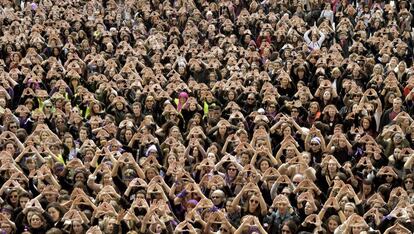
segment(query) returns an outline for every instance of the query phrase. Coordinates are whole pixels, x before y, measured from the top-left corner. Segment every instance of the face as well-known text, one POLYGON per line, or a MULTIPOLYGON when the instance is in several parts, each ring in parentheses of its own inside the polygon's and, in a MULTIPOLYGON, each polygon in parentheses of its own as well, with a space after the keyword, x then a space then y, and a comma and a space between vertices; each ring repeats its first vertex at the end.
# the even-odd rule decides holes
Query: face
POLYGON ((323 94, 323 99, 325 100, 329 100, 331 97, 331 93, 329 91, 325 91, 323 94))
POLYGON ((20 207, 24 208, 29 201, 30 199, 27 197, 21 197, 19 201, 20 205, 20 207))
POLYGON ((331 219, 328 221, 328 227, 329 231, 333 233, 338 226, 339 226, 337 222, 335 220, 331 219))
POLYGON ((41 218, 36 214, 34 214, 30 219, 30 223, 33 228, 40 228, 43 224, 43 222, 41 218))
POLYGON ((250 163, 250 158, 248 154, 242 154, 241 158, 242 164, 242 165, 246 165, 250 163))
POLYGON ((171 130, 171 134, 170 132, 171 136, 171 137, 178 138, 179 137, 179 133, 180 133, 178 128, 174 128, 172 129, 171 130))
POLYGON ((79 173, 75 175, 75 182, 84 182, 86 179, 84 174, 83 173, 79 173))
POLYGON ((170 155, 167 160, 168 164, 171 165, 171 164, 176 162, 177 160, 176 156, 174 155, 170 155))
POLYGON ((221 134, 225 134, 227 129, 228 128, 224 125, 221 125, 219 128, 219 133, 221 134))
POLYGON ((135 115, 136 113, 136 115, 141 113, 141 109, 139 105, 133 105, 133 111, 135 115))
POLYGON ((277 204, 277 206, 279 213, 284 214, 287 212, 288 205, 286 204, 287 203, 281 202, 277 204))
POLYGON ((407 190, 412 190, 414 186, 413 185, 413 180, 410 178, 408 178, 404 181, 405 187, 407 190))
POLYGON ((353 214, 355 212, 353 206, 352 206, 348 204, 346 204, 344 208, 344 214, 347 218, 353 214))
POLYGON ((72 224, 73 231, 76 233, 81 233, 83 232, 83 228, 82 224, 78 221, 74 221, 72 224))
POLYGON ((317 105, 313 104, 311 105, 310 106, 310 110, 311 114, 316 114, 318 110, 317 105))
POLYGON ((249 201, 249 208, 253 210, 257 208, 259 205, 259 201, 258 197, 254 196, 252 196, 249 201))
POLYGON ((118 102, 116 103, 116 107, 118 110, 122 110, 124 106, 122 102, 118 102))
POLYGON ((284 234, 292 234, 292 233, 287 225, 284 225, 281 230, 281 233, 284 234))
POLYGON ((26 163, 27 168, 30 170, 34 170, 36 167, 36 165, 34 161, 32 160, 27 160, 26 163))
POLYGON ((305 206, 305 214, 308 215, 312 214, 314 211, 314 209, 312 205, 308 202, 307 202, 305 206))
POLYGON ((331 172, 335 172, 337 170, 337 166, 335 162, 332 160, 331 159, 328 163, 328 171, 331 172))
POLYGON ((147 179, 150 180, 156 176, 156 174, 154 170, 148 170, 146 174, 147 179))
POLYGON ((397 109, 401 108, 402 104, 402 103, 401 99, 394 99, 393 102, 393 108, 396 109, 397 109))
POLYGON ((15 148, 13 144, 9 143, 6 145, 6 151, 12 155, 16 154, 15 153, 15 148))
POLYGON ((10 201, 12 204, 16 204, 18 201, 18 195, 17 191, 15 191, 11 193, 10 196, 10 201))
POLYGON ((223 201, 224 196, 223 198, 222 194, 217 193, 213 193, 211 197, 211 199, 214 205, 216 206, 220 205, 223 201))
POLYGON ((48 209, 48 212, 54 222, 57 222, 58 221, 60 217, 60 213, 59 212, 56 208, 52 207, 48 209))
POLYGON ((112 178, 111 175, 107 174, 103 177, 103 180, 104 184, 109 184, 112 182, 112 178))
POLYGON ((352 234, 360 234, 362 231, 364 229, 360 226, 353 226, 352 229, 352 234))
POLYGON ((65 138, 65 145, 70 148, 73 146, 73 139, 69 137, 67 138, 65 138))
POLYGON ((336 114, 336 110, 334 108, 330 108, 328 112, 329 116, 334 117, 336 114))
POLYGON ((283 135, 286 137, 290 135, 291 135, 291 128, 289 127, 285 127, 283 131, 283 135))
POLYGON ((260 164, 260 170, 263 172, 265 172, 270 166, 268 161, 262 161, 260 164))

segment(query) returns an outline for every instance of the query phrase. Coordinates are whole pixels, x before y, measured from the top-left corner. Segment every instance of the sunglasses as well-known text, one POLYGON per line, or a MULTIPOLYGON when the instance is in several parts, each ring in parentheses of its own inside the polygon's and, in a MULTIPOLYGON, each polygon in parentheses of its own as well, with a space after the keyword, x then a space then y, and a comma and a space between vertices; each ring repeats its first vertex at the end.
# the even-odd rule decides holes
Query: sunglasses
POLYGON ((238 169, 234 168, 228 168, 229 171, 236 171, 238 169))
POLYGON ((314 146, 318 146, 320 144, 316 143, 312 143, 309 145, 314 146))
POLYGON ((212 199, 218 199, 222 197, 219 196, 212 196, 212 199))
POLYGON ((411 183, 412 185, 413 181, 411 180, 406 180, 405 183, 411 183))
POLYGON ((251 203, 258 204, 259 202, 260 201, 254 200, 250 200, 251 203))

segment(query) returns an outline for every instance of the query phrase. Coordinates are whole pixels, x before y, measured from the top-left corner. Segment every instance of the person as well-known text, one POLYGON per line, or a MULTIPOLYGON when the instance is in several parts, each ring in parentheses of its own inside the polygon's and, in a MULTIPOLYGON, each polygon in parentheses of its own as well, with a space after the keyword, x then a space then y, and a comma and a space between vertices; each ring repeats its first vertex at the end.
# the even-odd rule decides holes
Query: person
POLYGON ((1 1, 0 6, 1 43, 0 67, 0 232, 8 233, 300 233, 414 233, 413 219, 414 125, 413 1, 326 1, 318 0, 296 1, 247 0, 199 1, 190 0, 164 1, 103 0, 83 1, 45 0, 41 1, 1 1))

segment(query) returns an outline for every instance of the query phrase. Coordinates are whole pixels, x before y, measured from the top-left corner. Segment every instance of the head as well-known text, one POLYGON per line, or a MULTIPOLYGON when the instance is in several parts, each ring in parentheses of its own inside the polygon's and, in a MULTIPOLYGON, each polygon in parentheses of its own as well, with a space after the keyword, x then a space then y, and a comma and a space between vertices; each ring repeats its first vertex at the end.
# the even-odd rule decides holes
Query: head
POLYGON ((334 233, 334 232, 336 229, 341 223, 339 216, 335 215, 331 215, 333 216, 330 216, 327 220, 326 226, 327 228, 330 233, 334 233))
POLYGON ((210 195, 212 196, 210 196, 213 203, 216 207, 218 207, 222 205, 225 200, 225 193, 221 190, 216 190, 210 195))

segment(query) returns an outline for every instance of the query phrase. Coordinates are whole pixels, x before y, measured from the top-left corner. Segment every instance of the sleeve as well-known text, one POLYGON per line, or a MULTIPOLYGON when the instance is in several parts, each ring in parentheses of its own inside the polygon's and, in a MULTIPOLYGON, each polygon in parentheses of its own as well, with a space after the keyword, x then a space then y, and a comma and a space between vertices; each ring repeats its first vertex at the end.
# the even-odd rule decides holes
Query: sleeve
POLYGON ((311 43, 311 39, 310 41, 309 36, 310 30, 309 30, 307 31, 306 31, 304 35, 304 39, 307 44, 310 44, 311 43))
POLYGON ((318 43, 319 47, 321 47, 323 42, 324 42, 325 38, 325 34, 321 32, 319 33, 320 35, 320 39, 319 37, 318 43))

